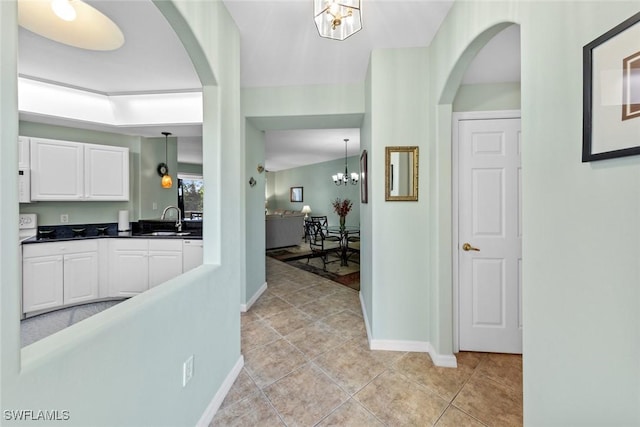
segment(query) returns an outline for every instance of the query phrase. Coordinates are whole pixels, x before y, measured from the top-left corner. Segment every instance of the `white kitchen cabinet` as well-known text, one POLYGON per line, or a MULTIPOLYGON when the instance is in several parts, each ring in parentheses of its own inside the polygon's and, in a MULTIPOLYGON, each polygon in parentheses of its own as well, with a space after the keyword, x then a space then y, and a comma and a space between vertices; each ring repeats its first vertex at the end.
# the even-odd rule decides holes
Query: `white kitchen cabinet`
POLYGON ((145 239, 114 239, 109 241, 109 272, 108 285, 110 297, 130 297, 145 291, 149 288, 148 281, 148 271, 149 267, 148 250, 148 241, 145 239))
POLYGON ((98 253, 96 246, 96 251, 64 255, 64 293, 63 304, 73 304, 92 301, 99 298, 98 285, 98 253))
POLYGON ((109 296, 115 297, 120 296, 126 297, 136 295, 162 283, 182 273, 182 243, 180 239, 114 239, 110 242, 109 255, 109 296))
POLYGON ((68 241, 23 245, 23 312, 28 313, 41 310, 54 308, 65 305, 94 300, 100 297, 98 287, 98 244, 96 240, 87 241, 68 241))
POLYGON ((172 278, 182 274, 183 264, 182 242, 178 239, 154 239, 149 241, 149 288, 154 287, 172 278))
POLYGON ((82 200, 84 196, 83 172, 84 168, 84 148, 82 143, 43 139, 39 138, 31 138, 30 144, 31 158, 31 200, 35 201, 70 200, 82 200))
POLYGON ((120 147, 36 138, 30 138, 31 162, 31 201, 72 201, 76 200, 89 201, 129 201, 129 149, 125 147, 120 147))
POLYGON ((188 271, 202 264, 203 262, 203 240, 192 240, 184 239, 183 242, 183 272, 188 271))
POLYGON ((23 312, 27 313, 35 311, 60 307, 63 303, 63 258, 60 254, 53 256, 41 256, 23 259, 23 312))
POLYGON ((18 141, 18 165, 19 169, 30 169, 30 139, 26 137, 19 136, 18 141))
POLYGON ((89 144, 84 144, 84 191, 86 200, 94 200, 125 201, 129 200, 129 148, 89 144))

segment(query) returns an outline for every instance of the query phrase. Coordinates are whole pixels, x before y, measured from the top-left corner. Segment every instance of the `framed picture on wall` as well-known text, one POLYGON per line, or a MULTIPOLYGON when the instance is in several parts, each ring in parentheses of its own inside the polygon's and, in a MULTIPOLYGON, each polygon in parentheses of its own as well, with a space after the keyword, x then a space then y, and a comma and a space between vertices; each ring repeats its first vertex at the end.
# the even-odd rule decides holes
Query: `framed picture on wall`
POLYGON ((368 203, 368 168, 367 161, 368 163, 367 154, 367 150, 363 150, 360 159, 360 183, 361 187, 360 189, 361 199, 361 203, 368 203))
POLYGON ((290 201, 293 202, 303 202, 303 187, 290 187, 290 201))
POLYGON ((618 25, 583 47, 583 139, 582 162, 588 162, 640 154, 640 78, 640 12, 618 25))

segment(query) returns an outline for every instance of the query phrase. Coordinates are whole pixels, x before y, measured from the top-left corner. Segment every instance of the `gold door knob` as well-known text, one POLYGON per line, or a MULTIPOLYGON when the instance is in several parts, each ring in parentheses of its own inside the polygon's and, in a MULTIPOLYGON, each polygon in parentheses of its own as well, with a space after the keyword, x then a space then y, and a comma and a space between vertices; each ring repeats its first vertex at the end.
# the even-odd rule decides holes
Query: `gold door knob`
POLYGON ((465 251, 479 251, 481 250, 472 246, 468 243, 464 243, 462 246, 462 249, 465 251))

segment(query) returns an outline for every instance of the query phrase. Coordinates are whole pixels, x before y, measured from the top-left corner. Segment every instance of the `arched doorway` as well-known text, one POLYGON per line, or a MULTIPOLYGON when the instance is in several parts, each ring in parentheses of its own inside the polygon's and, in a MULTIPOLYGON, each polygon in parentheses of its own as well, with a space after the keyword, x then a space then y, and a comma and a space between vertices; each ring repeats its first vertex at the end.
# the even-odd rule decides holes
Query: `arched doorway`
POLYGON ((486 30, 473 41, 459 58, 446 84, 440 103, 442 107, 438 113, 451 115, 452 124, 451 147, 451 198, 452 202, 451 229, 452 291, 452 325, 453 351, 466 350, 509 352, 521 353, 522 341, 520 266, 521 262, 520 180, 519 149, 520 69, 519 26, 508 23, 501 23, 486 30), (475 136, 464 135, 475 140, 467 142, 476 148, 466 151, 458 149, 459 141, 464 132, 458 132, 462 123, 485 124, 490 120, 495 127, 500 119, 518 120, 517 131, 508 142, 502 139, 504 135, 499 130, 479 130, 475 136), (484 175, 468 170, 469 165, 460 163, 460 153, 473 153, 463 158, 474 158, 475 153, 484 158, 500 159, 511 144, 508 151, 516 153, 514 170, 509 175, 497 165, 484 175), (476 337, 483 345, 468 345, 469 331, 476 332, 484 328, 493 331, 510 329, 512 345, 507 346, 485 347, 485 338, 476 337), (509 235, 514 235, 511 247, 502 249, 509 257, 488 256, 496 242, 509 235), (491 243, 484 241, 484 250, 474 246, 468 232, 479 241, 484 232, 491 243), (489 148, 482 154, 478 144, 495 144, 500 145, 489 148), (479 200, 480 189, 486 190, 487 199, 479 200), (476 178, 490 175, 490 179, 480 182, 476 178), (495 188, 489 190, 488 182, 495 184, 495 188), (504 190, 508 181, 510 194, 504 190), (480 225, 493 228, 479 230, 480 225))

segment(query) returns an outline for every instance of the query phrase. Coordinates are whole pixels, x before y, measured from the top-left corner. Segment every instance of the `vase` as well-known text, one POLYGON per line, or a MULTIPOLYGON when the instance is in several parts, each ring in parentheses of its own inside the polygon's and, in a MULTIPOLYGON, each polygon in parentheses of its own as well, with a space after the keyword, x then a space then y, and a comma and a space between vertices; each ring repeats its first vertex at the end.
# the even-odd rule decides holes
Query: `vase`
POLYGON ((340 221, 340 229, 344 231, 345 225, 346 216, 341 216, 339 217, 340 221))

